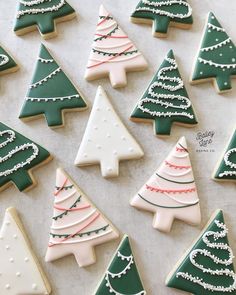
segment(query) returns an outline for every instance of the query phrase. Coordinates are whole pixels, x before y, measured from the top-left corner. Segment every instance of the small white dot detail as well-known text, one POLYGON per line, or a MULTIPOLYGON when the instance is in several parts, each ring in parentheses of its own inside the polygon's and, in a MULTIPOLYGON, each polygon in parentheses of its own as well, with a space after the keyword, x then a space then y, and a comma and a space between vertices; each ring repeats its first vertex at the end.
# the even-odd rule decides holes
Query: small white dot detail
POLYGON ((84 154, 84 158, 87 158, 87 154, 84 154))
POLYGON ((12 264, 14 262, 14 258, 11 257, 9 260, 12 264))
POLYGON ((24 261, 27 262, 29 261, 29 258, 27 257, 25 257, 24 261))
POLYGON ((224 85, 228 85, 227 81, 226 83, 225 81, 224 85))
POLYGON ((208 30, 209 34, 211 31, 212 30, 208 30))
POLYGON ((101 149, 101 146, 100 145, 96 145, 97 149, 101 149))
POLYGON ((11 246, 7 245, 5 246, 6 250, 9 250, 11 248, 9 247, 11 246))
POLYGON ((107 134, 107 138, 110 138, 112 136, 109 134, 107 134))
POLYGON ((37 285, 36 284, 32 284, 32 289, 35 290, 37 289, 37 285))
POLYGON ((129 148, 129 151, 132 152, 135 150, 133 148, 129 148))
POLYGON ((16 274, 17 277, 20 277, 21 275, 20 271, 19 273, 18 271, 16 274))
POLYGON ((223 54, 221 53, 218 55, 223 56, 223 54))
POLYGON ((6 284, 5 287, 5 289, 9 290, 10 288, 10 284, 6 284))
POLYGON ((113 151, 113 154, 116 155, 118 154, 117 151, 113 151))
POLYGON ((236 60, 235 58, 232 58, 232 62, 235 62, 236 60))
POLYGON ((203 72, 201 70, 200 75, 203 75, 203 72))
POLYGON ((218 39, 214 39, 218 42, 220 40, 218 39))
POLYGON ((14 239, 17 239, 17 235, 15 233, 13 236, 14 239))

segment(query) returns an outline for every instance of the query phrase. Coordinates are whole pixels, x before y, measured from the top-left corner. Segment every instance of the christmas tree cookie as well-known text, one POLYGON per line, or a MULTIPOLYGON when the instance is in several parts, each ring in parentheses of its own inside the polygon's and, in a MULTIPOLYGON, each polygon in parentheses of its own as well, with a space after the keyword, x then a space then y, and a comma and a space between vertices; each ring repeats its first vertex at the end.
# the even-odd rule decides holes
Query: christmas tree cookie
POLYGON ((131 115, 131 120, 138 122, 153 122, 154 132, 157 136, 169 136, 171 132, 172 123, 176 124, 191 127, 195 126, 197 123, 192 104, 185 89, 183 80, 180 75, 176 61, 172 50, 170 50, 148 87, 141 99, 140 99, 131 115))
POLYGON ((114 88, 127 86, 126 72, 141 71, 147 69, 147 63, 140 52, 116 22, 111 14, 106 11, 102 4, 99 11, 99 19, 97 24, 96 31, 85 75, 86 80, 93 80, 109 76, 111 84, 114 88))
POLYGON ((145 295, 147 294, 144 288, 136 266, 134 258, 128 236, 125 235, 122 240, 110 264, 107 269, 103 278, 97 290, 94 295, 108 295, 112 294, 119 295, 127 295, 131 294, 140 295, 145 295))
POLYGON ((0 295, 23 295, 29 294, 46 295, 51 293, 51 288, 49 283, 31 247, 26 233, 15 208, 8 208, 6 211, 2 226, 0 232, 0 257, 1 261, 0 268, 0 295))
POLYGON ((0 75, 2 75, 14 72, 18 70, 19 68, 15 61, 14 60, 10 55, 4 48, 0 46, 0 75))
POLYGON ((99 163, 101 168, 102 177, 114 177, 119 175, 119 160, 137 159, 142 157, 144 153, 139 145, 129 132, 120 119, 113 108, 103 88, 99 85, 86 130, 84 135, 74 165, 83 166, 91 165, 99 163))
POLYGON ((198 225, 201 221, 201 215, 200 211, 199 200, 195 183, 188 151, 186 141, 182 136, 175 146, 161 165, 134 197, 131 201, 130 204, 136 208, 154 213, 153 227, 164 232, 170 232, 174 219, 178 219, 192 225, 198 225))
POLYGON ((18 11, 16 16, 16 20, 14 28, 14 32, 18 35, 23 35, 29 32, 34 31, 38 29, 40 33, 44 39, 48 39, 53 37, 57 35, 56 27, 56 23, 69 20, 76 16, 75 11, 67 2, 66 0, 18 0, 19 2, 18 11))
POLYGON ((96 257, 94 251, 95 246, 111 241, 119 237, 119 233, 111 223, 91 202, 81 190, 62 169, 57 169, 56 178, 56 185, 54 193, 54 211, 48 247, 45 259, 47 262, 52 261, 71 254, 75 256, 76 260, 80 267, 84 267, 92 264, 96 262, 96 257))
POLYGON ((170 287, 185 291, 194 295, 221 295, 225 294, 236 295, 236 276, 233 264, 233 260, 234 256, 227 237, 228 230, 225 224, 223 213, 221 210, 217 210, 213 215, 198 239, 191 248, 187 252, 167 278, 166 283, 168 287, 170 287))
POLYGON ((236 48, 230 37, 229 37, 224 28, 220 24, 213 13, 209 13, 209 14, 201 46, 197 57, 192 76, 192 84, 204 83, 212 80, 216 88, 219 93, 231 90, 231 76, 236 78, 236 48))
POLYGON ((158 37, 166 37, 168 30, 169 26, 171 26, 183 29, 189 29, 193 23, 192 14, 192 9, 190 5, 184 0, 140 0, 140 1, 135 10, 131 16, 131 21, 134 23, 148 24, 152 25, 153 36, 158 37))
POLYGON ((236 181, 236 131, 234 131, 233 135, 223 156, 223 158, 220 162, 215 171, 213 175, 213 178, 218 181, 236 181))
POLYGON ((48 126, 52 128, 59 127, 64 125, 64 113, 68 111, 85 110, 87 106, 84 99, 57 63, 44 45, 42 43, 36 67, 35 72, 19 117, 24 120, 34 119, 44 115, 46 119, 48 126))
POLYGON ((21 191, 27 190, 33 187, 36 183, 36 182, 32 175, 31 170, 47 162, 51 159, 49 152, 37 144, 0 122, 0 190, 7 188, 13 182, 17 188, 21 191))

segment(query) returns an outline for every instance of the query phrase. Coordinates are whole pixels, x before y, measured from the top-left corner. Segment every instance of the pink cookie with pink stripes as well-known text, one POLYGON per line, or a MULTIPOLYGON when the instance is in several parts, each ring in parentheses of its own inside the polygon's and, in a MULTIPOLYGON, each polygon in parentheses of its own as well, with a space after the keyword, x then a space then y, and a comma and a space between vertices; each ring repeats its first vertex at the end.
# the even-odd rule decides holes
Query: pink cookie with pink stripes
POLYGON ((99 19, 97 24, 96 31, 85 75, 86 80, 93 80, 105 77, 109 77, 113 88, 123 87, 127 85, 126 72, 141 71, 147 69, 147 63, 143 56, 140 52, 116 22, 111 14, 107 12, 102 4, 99 11, 99 19))
POLYGON ((152 212, 155 214, 153 222, 153 227, 164 232, 170 232, 174 219, 179 219, 189 224, 196 225, 200 224, 201 220, 201 216, 198 195, 193 174, 186 141, 182 136, 175 146, 160 166, 146 183, 133 198, 130 203, 133 206, 139 209, 152 212))
POLYGON ((119 234, 117 230, 111 223, 91 202, 87 197, 62 169, 57 169, 56 180, 56 185, 54 193, 54 211, 52 224, 50 232, 50 237, 47 251, 45 259, 47 262, 52 261, 71 254, 74 255, 80 267, 84 267, 92 264, 96 262, 96 257, 94 251, 95 246, 115 239, 119 237, 119 234))

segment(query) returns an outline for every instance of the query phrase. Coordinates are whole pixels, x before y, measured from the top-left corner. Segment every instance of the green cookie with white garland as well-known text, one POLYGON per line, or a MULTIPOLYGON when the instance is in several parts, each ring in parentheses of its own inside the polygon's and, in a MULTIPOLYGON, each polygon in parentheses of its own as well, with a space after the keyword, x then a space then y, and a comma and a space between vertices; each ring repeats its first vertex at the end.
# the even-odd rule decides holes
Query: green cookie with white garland
POLYGON ((2 75, 14 72, 18 70, 19 68, 17 64, 7 51, 1 46, 0 47, 0 75, 2 75))
POLYGON ((236 276, 233 261, 234 257, 232 249, 230 247, 227 235, 228 234, 228 230, 225 224, 223 213, 221 210, 217 210, 213 215, 201 234, 197 241, 177 264, 177 265, 167 278, 166 285, 169 287, 184 291, 194 295, 223 295, 227 294, 234 295, 236 294, 236 276))
POLYGON ((192 9, 189 3, 185 0, 140 0, 135 10, 131 16, 131 22, 135 23, 148 24, 152 25, 152 32, 154 37, 166 37, 170 26, 179 28, 184 29, 189 29, 193 22, 192 13, 192 9))
POLYGON ((165 136, 169 136, 171 133, 172 125, 175 124, 182 125, 188 127, 193 127, 198 123, 193 108, 192 103, 189 98, 182 79, 172 50, 170 50, 148 87, 141 98, 136 105, 134 110, 131 115, 130 119, 136 122, 153 123, 154 134, 160 137, 165 136))
POLYGON ((235 182, 236 180, 236 131, 234 131, 232 138, 231 138, 226 150, 224 153, 223 157, 213 174, 213 179, 219 181, 231 181, 235 182))
POLYGON ((69 20, 76 16, 75 11, 67 2, 66 0, 19 0, 18 11, 16 15, 16 20, 14 28, 14 32, 18 35, 23 35, 29 32, 34 31, 38 29, 40 33, 44 39, 48 39, 57 36, 56 23, 69 20))
POLYGON ((204 34, 201 45, 195 64, 192 76, 191 84, 196 84, 208 82, 213 81, 217 91, 220 93, 228 91, 232 89, 231 82, 231 78, 236 78, 236 49, 235 45, 232 40, 228 35, 225 30, 218 21, 214 14, 210 11, 208 18, 204 34))
POLYGON ((6 189, 12 182, 21 191, 29 190, 31 188, 36 184, 31 172, 32 169, 47 162, 51 159, 49 152, 39 145, 17 132, 0 122, 0 191, 6 189))
POLYGON ((64 126, 64 113, 70 111, 81 111, 87 108, 85 100, 66 75, 61 68, 56 62, 45 46, 42 43, 34 75, 22 108, 20 114, 19 118, 23 120, 28 120, 35 119, 41 116, 45 116, 45 118, 49 127, 54 128, 64 126))
POLYGON ((121 295, 128 295, 132 294, 139 295, 145 295, 148 293, 144 289, 140 276, 138 272, 132 251, 130 243, 128 236, 125 235, 122 240, 110 264, 107 269, 103 278, 97 290, 93 295, 108 295, 112 294, 121 295))

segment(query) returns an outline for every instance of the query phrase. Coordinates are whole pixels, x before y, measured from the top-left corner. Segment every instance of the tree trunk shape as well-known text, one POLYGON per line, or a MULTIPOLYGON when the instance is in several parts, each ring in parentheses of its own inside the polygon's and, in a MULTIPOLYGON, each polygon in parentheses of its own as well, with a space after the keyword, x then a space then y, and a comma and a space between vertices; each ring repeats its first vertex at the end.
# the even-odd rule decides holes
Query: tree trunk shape
POLYGON ((45 15, 43 22, 38 22, 38 27, 39 29, 41 34, 45 35, 51 33, 55 31, 55 23, 54 19, 52 19, 50 15, 45 15))
POLYGON ((165 118, 156 118, 154 122, 154 127, 156 135, 164 136, 166 135, 170 135, 171 131, 171 128, 173 123, 171 119, 165 118))
POLYGON ((166 16, 158 16, 160 17, 155 17, 153 23, 153 29, 155 33, 166 34, 167 34, 169 25, 170 23, 170 18, 166 16))
POLYGON ((182 137, 161 165, 142 188, 138 192, 133 198, 130 203, 133 206, 139 209, 151 212, 155 214, 153 222, 153 227, 161 231, 168 232, 170 231, 174 219, 178 219, 192 225, 198 225, 201 220, 201 216, 198 196, 195 184, 185 138, 182 137))
POLYGON ((102 176, 106 178, 111 177, 115 177, 119 175, 119 163, 118 159, 114 156, 111 156, 107 155, 106 159, 102 160, 100 166, 101 164, 101 170, 102 176))
POLYGON ((47 261, 52 261, 68 255, 73 254, 80 267, 83 267, 95 263, 96 259, 94 251, 94 247, 117 238, 119 235, 117 231, 113 226, 91 202, 87 198, 81 190, 77 187, 63 170, 59 169, 57 171, 56 186, 54 194, 55 198, 53 222, 51 227, 49 243, 45 259, 47 261))
POLYGON ((27 188, 30 188, 33 184, 33 182, 28 171, 24 170, 21 170, 13 176, 12 175, 11 180, 19 190, 19 191, 23 191, 27 188))
POLYGON ((128 37, 119 26, 110 13, 109 14, 101 4, 99 12, 99 18, 94 39, 85 74, 85 78, 88 80, 92 80, 109 76, 111 84, 114 88, 119 87, 124 87, 127 83, 126 72, 144 70, 147 68, 147 64, 143 56, 128 37))
POLYGON ((216 77, 215 80, 216 85, 220 92, 227 91, 231 89, 232 88, 231 83, 231 79, 230 75, 226 74, 227 75, 221 75, 216 77))

